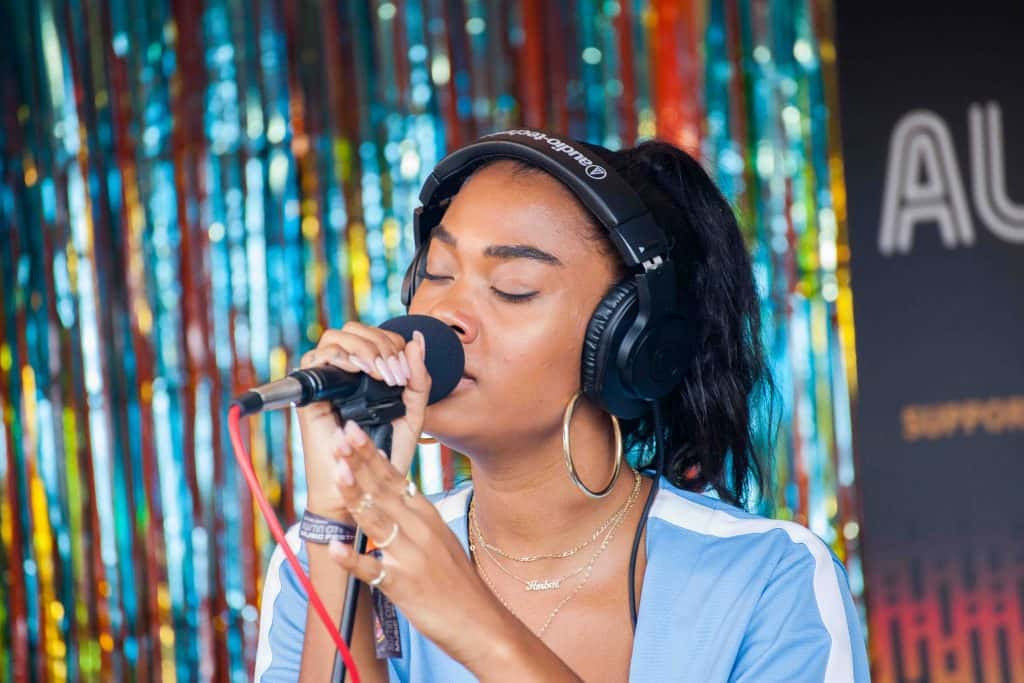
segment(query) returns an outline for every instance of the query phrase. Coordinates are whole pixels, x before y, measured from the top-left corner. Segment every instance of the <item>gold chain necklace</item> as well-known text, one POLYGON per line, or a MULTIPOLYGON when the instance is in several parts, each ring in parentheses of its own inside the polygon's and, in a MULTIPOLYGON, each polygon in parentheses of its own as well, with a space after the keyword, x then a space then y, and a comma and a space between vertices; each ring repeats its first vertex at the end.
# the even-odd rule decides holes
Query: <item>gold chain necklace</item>
MULTIPOLYGON (((593 568, 597 560, 613 539, 615 532, 625 517, 624 513, 610 529, 598 550, 585 566, 583 572, 583 577, 571 593, 563 598, 549 614, 541 628, 537 633, 538 638, 542 638, 561 609, 581 591, 591 578, 593 568)), ((474 563, 488 587, 506 609, 515 616, 519 618, 517 613, 498 591, 480 562, 478 555, 473 554, 474 563)), ((630 508, 635 497, 631 496, 625 510, 630 508)), ((472 500, 470 504, 472 510, 472 500)))
MULTIPOLYGON (((563 582, 581 573, 588 567, 586 563, 575 570, 557 578, 551 579, 527 579, 520 577, 504 566, 491 550, 491 546, 484 542, 478 526, 474 525, 473 530, 478 536, 480 544, 496 566, 504 573, 523 585, 525 591, 536 591, 557 590, 561 588, 563 582)), ((635 476, 634 485, 629 497, 625 503, 601 528, 607 527, 610 523, 614 529, 632 506, 636 499, 640 489, 640 476, 635 476)), ((473 514, 473 507, 471 501, 470 510, 471 519, 473 514)))
MULTIPOLYGON (((533 562, 545 559, 564 559, 575 555, 601 536, 614 522, 619 515, 624 514, 628 501, 598 528, 588 539, 569 550, 557 553, 543 554, 539 555, 515 556, 487 542, 479 526, 474 513, 474 508, 471 501, 469 513, 469 520, 473 531, 479 539, 479 543, 486 549, 505 558, 516 562, 525 563, 533 562)), ((631 468, 634 476, 634 491, 638 491, 640 487, 641 477, 636 469, 631 468)), ((470 550, 475 552, 475 548, 471 541, 470 550)))

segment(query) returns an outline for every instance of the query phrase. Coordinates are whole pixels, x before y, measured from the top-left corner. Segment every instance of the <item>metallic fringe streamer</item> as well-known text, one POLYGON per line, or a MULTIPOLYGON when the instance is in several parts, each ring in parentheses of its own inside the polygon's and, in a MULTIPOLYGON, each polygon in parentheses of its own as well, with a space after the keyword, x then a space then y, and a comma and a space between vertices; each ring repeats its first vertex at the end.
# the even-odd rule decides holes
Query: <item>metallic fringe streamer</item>
MULTIPOLYGON (((831 8, 825 0, 706 2, 694 0, 407 0, 360 2, 265 0, 30 0, 0 7, 8 35, 0 47, 0 411, 0 680, 246 680, 253 670, 261 574, 272 547, 242 480, 231 467, 223 417, 231 395, 260 380, 281 377, 326 329, 358 317, 372 324, 400 313, 399 283, 411 253, 411 214, 421 182, 444 152, 495 129, 528 124, 619 148, 656 135, 702 155, 743 218, 763 298, 767 338, 784 405, 774 485, 775 515, 806 523, 846 560, 859 591, 858 536, 848 415, 855 374, 843 187, 838 149, 831 8)), ((303 467, 295 423, 282 412, 250 422, 248 439, 259 474, 285 520, 304 505, 303 467)), ((416 473, 429 491, 450 485, 466 471, 457 454, 426 448, 416 473)))

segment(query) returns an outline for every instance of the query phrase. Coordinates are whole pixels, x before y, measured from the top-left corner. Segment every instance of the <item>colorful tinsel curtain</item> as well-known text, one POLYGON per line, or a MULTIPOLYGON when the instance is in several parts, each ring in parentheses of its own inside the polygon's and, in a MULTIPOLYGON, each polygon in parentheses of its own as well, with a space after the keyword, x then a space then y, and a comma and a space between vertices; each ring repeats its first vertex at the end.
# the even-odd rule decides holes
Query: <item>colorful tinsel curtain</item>
MULTIPOLYGON (((849 407, 855 376, 842 177, 838 154, 831 11, 827 0, 566 0, 365 0, 27 0, 0 5, 5 36, 0 46, 0 680, 245 680, 253 669, 261 579, 272 543, 228 452, 224 413, 231 395, 258 381, 282 376, 326 329, 356 317, 374 324, 402 312, 398 285, 411 252, 411 214, 422 179, 446 152, 486 132, 521 125, 547 128, 616 148, 659 136, 702 156, 741 215, 756 266, 774 371, 783 399, 782 430, 775 448, 774 515, 806 523, 847 561, 856 591, 860 591, 849 407)), ((282 412, 251 421, 247 437, 259 475, 285 521, 304 504, 303 469, 295 425, 282 412)), ((450 483, 464 464, 450 454, 426 450, 416 473, 428 491, 450 483)))

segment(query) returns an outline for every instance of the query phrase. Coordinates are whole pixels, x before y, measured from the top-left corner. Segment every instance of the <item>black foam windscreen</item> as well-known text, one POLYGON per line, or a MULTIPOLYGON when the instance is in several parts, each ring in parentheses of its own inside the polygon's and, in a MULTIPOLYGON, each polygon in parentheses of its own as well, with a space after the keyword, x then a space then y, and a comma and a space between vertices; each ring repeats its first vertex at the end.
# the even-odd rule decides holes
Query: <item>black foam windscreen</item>
POLYGON ((394 318, 383 323, 379 328, 399 334, 408 341, 412 340, 414 331, 419 330, 424 336, 426 352, 425 364, 432 381, 428 403, 432 404, 444 398, 456 387, 464 372, 465 358, 463 347, 456 333, 446 324, 434 317, 422 315, 407 315, 394 318))

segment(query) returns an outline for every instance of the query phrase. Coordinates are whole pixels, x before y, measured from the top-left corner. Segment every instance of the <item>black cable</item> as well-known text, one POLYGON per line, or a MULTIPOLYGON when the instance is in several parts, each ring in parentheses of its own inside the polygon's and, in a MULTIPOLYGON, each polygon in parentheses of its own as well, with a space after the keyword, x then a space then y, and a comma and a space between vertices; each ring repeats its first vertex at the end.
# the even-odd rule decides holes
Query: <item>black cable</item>
POLYGON ((635 586, 636 582, 636 563, 641 539, 646 525, 650 510, 660 485, 660 481, 664 468, 664 447, 661 409, 658 401, 652 401, 655 442, 655 478, 648 493, 635 534, 629 563, 628 582, 629 605, 633 632, 635 633, 637 624, 637 606, 635 586))

